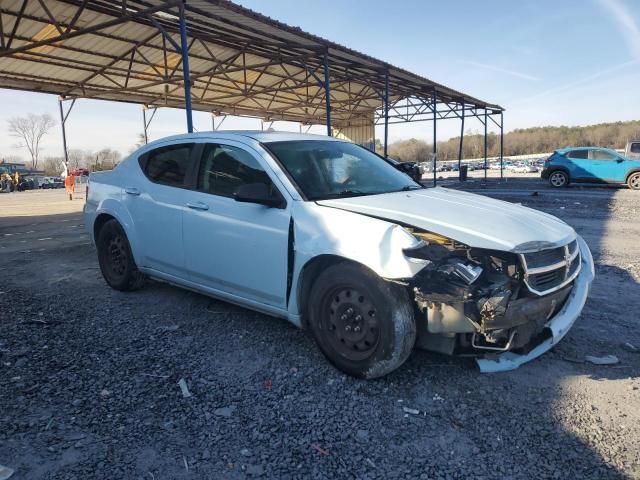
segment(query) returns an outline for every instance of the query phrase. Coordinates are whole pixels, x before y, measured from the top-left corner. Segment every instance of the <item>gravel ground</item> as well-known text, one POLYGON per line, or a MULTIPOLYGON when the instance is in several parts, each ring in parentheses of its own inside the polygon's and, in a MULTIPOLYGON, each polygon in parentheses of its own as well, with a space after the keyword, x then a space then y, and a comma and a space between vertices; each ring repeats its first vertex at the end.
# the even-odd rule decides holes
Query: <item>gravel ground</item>
MULTIPOLYGON (((471 361, 416 351, 401 369, 378 381, 360 381, 342 375, 325 361, 309 337, 288 323, 154 281, 138 293, 119 293, 107 287, 100 275, 94 250, 81 230, 80 199, 58 207, 58 191, 0 195, 0 211, 13 211, 13 216, 0 218, 0 252, 4 261, 0 277, 0 464, 16 470, 12 479, 350 478, 595 478, 640 478, 640 351, 640 335, 637 328, 640 308, 640 265, 638 261, 640 193, 616 188, 569 189, 553 193, 537 182, 492 185, 483 193, 549 211, 570 223, 591 244, 597 264, 597 278, 583 314, 567 337, 552 352, 512 373, 481 375, 471 361), (585 362, 585 355, 617 355, 618 365, 598 366, 585 362), (178 384, 183 378, 191 395, 185 399, 178 384)), ((470 183, 465 188, 483 190, 480 184, 470 183)))

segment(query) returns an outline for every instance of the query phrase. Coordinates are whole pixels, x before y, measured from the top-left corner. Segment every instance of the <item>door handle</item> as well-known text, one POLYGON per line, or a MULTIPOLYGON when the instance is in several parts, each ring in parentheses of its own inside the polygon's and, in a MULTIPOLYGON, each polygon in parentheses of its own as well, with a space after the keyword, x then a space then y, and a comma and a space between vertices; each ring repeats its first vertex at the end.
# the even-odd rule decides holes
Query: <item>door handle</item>
POLYGON ((188 204, 187 202, 187 207, 192 209, 199 210, 209 210, 209 206, 206 204, 202 202, 189 202, 188 204))
POLYGON ((140 190, 134 187, 128 187, 124 189, 125 193, 131 195, 138 196, 141 194, 140 190))

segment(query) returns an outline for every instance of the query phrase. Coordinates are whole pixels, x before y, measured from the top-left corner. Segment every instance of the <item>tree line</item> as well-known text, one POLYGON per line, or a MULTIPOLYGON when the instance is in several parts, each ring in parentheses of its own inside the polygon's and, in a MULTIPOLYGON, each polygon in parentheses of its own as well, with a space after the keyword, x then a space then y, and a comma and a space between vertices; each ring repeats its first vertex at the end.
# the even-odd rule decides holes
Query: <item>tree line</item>
MULTIPOLYGON (((504 157, 551 152, 559 148, 574 146, 594 146, 617 149, 623 149, 628 141, 640 139, 640 121, 629 121, 625 122, 605 123, 581 127, 551 126, 517 129, 504 134, 504 157)), ((413 138, 391 143, 388 148, 389 156, 401 161, 414 161, 423 162, 431 160, 432 144, 413 138)), ((480 158, 484 156, 484 135, 470 130, 465 133, 463 140, 463 158, 480 158)), ((458 159, 460 135, 437 143, 438 160, 453 160, 458 159)), ((500 156, 500 134, 489 133, 487 140, 488 157, 500 156)), ((379 140, 376 140, 376 152, 382 153, 383 147, 379 140)))

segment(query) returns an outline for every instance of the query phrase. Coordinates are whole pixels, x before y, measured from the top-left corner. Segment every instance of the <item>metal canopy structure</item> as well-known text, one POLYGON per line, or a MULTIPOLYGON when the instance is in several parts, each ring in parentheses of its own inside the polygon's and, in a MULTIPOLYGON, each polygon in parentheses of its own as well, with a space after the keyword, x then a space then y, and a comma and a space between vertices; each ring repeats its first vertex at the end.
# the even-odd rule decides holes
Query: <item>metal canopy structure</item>
MULTIPOLYGON (((371 133, 375 124, 385 124, 385 139, 389 123, 452 118, 502 116, 502 108, 457 91, 402 69, 279 22, 225 0, 0 0, 0 87, 57 94, 62 101, 89 98, 142 104, 146 108, 169 107, 186 108, 188 132, 193 130, 191 109, 210 112, 214 115, 255 116, 267 121, 285 120, 311 124, 327 124, 327 131, 364 128, 371 133)), ((62 125, 68 113, 61 113, 62 125)))

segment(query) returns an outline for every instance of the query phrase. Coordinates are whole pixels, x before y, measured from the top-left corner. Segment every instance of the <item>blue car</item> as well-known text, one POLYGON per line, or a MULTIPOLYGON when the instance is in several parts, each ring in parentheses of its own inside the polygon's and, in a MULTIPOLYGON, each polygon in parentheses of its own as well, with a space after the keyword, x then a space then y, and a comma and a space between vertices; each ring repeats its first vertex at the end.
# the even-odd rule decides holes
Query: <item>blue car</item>
POLYGON ((587 147, 565 148, 556 150, 546 161, 541 175, 543 179, 547 179, 552 187, 564 187, 571 183, 602 183, 627 184, 631 189, 640 190, 640 160, 631 160, 610 149, 587 147))

